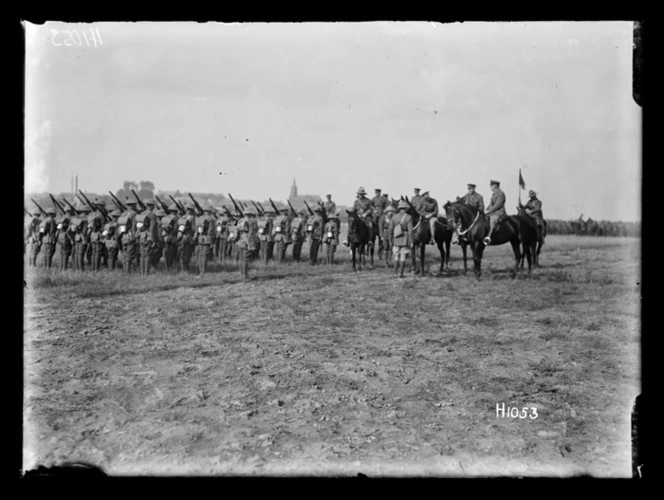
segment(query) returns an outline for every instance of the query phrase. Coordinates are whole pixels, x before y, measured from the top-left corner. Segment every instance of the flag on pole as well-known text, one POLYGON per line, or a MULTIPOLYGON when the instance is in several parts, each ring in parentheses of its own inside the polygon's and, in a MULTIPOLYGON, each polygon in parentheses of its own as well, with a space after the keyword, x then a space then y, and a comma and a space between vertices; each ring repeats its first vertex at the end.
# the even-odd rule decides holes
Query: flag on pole
POLYGON ((519 171, 519 184, 521 188, 522 189, 526 189, 525 181, 524 180, 521 173, 521 168, 519 171))

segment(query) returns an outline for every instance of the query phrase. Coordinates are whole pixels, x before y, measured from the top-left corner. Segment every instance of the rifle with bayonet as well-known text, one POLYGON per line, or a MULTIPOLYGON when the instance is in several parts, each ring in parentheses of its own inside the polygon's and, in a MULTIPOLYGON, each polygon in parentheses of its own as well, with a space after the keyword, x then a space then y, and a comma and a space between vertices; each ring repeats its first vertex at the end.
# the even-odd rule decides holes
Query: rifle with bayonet
POLYGON ((287 202, 289 206, 293 216, 297 216, 298 214, 297 212, 292 205, 290 201, 291 200, 287 200, 287 202))
POLYGON ((186 213, 186 211, 184 207, 171 195, 169 195, 170 198, 176 206, 177 207, 180 214, 181 215, 185 215, 186 213))
POLYGON ((48 193, 56 210, 61 216, 65 216, 66 214, 65 210, 64 209, 55 198, 52 194, 48 193))
POLYGON ((131 190, 135 197, 142 211, 144 211, 148 208, 140 198, 134 189, 132 188, 131 190))
POLYGON ((270 203, 273 208, 274 209, 276 214, 280 214, 280 211, 276 205, 270 197, 269 199, 270 203))
POLYGON ((127 210, 126 206, 110 191, 109 192, 114 202, 118 208, 119 209, 123 212, 127 210))
POLYGON ((235 218, 229 210, 224 204, 223 207, 223 208, 227 215, 233 220, 235 220, 235 218))
POLYGON ((262 210, 262 208, 252 200, 252 203, 256 209, 260 217, 264 216, 264 210, 262 210))
POLYGON ((105 222, 109 222, 111 219, 104 208, 101 205, 97 204, 93 204, 81 190, 79 190, 80 193, 83 197, 85 201, 90 208, 93 212, 94 212, 96 208, 101 215, 102 215, 105 222))
POLYGON ((74 212, 73 215, 77 215, 78 214, 78 210, 65 198, 63 198, 63 200, 69 207, 71 209, 69 210, 74 212))
POLYGON ((198 217, 199 216, 201 216, 205 213, 204 212, 201 206, 191 193, 189 193, 189 196, 193 202, 196 208, 198 217))
POLYGON ((155 194, 155 198, 165 212, 168 214, 169 210, 169 207, 156 195, 155 194))
POLYGON ((31 199, 33 202, 37 207, 40 211, 41 213, 44 217, 48 217, 48 215, 45 211, 35 200, 31 198, 31 199))
POLYGON ((244 217, 244 215, 243 211, 238 204, 234 199, 230 193, 228 193, 229 195, 229 197, 234 205, 234 206, 237 211, 241 216, 242 217, 244 217))
POLYGON ((314 211, 313 211, 305 200, 303 200, 303 201, 311 216, 315 215, 314 214, 314 211))

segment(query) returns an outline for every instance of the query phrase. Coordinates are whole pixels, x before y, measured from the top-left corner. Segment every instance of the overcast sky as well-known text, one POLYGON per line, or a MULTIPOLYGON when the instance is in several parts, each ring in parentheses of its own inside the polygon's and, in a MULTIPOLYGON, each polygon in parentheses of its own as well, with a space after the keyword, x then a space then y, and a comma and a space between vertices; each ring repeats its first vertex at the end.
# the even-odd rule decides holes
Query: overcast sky
POLYGON ((124 180, 150 180, 161 190, 230 193, 240 198, 286 200, 294 177, 301 194, 331 194, 339 204, 351 204, 360 185, 372 194, 376 186, 393 196, 412 193, 413 187, 427 188, 440 203, 466 192, 466 183, 473 181, 488 202, 490 178, 500 180, 512 214, 517 203, 519 167, 527 186, 540 193, 545 217, 569 219, 580 216, 613 220, 641 220, 641 111, 632 98, 632 22, 584 23, 474 23, 454 24, 385 22, 273 24, 118 23, 26 25, 26 191, 69 192, 71 176, 77 175, 81 189, 101 193, 121 188, 124 180), (102 36, 95 49, 90 29, 102 36), (77 31, 69 42, 64 30, 77 31))

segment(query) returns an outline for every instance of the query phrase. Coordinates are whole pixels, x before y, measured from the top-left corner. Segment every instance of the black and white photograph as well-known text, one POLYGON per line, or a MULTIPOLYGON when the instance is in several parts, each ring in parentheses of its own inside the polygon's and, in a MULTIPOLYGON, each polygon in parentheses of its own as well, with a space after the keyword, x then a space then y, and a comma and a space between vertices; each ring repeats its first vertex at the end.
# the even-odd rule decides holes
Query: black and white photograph
POLYGON ((23 321, 23 474, 65 466, 115 477, 387 477, 482 478, 486 477, 627 478, 640 476, 633 438, 635 400, 642 393, 641 344, 642 103, 640 86, 634 81, 640 24, 634 21, 354 22, 25 22, 23 321))

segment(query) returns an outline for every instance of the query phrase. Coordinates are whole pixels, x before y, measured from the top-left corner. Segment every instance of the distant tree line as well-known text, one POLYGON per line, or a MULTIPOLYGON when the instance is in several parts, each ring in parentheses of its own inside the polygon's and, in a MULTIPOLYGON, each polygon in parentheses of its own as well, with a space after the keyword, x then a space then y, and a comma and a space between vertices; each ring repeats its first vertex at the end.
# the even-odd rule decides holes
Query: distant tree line
POLYGON ((581 219, 568 221, 556 219, 547 219, 547 234, 600 236, 611 237, 640 237, 641 233, 640 223, 636 222, 610 221, 604 220, 596 221, 591 218, 584 220, 581 219))

